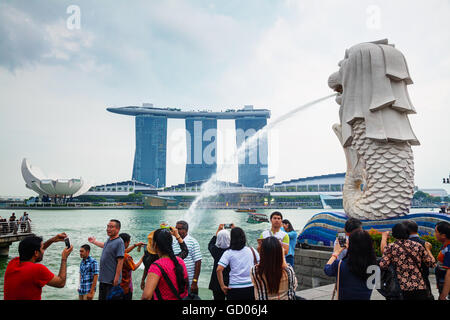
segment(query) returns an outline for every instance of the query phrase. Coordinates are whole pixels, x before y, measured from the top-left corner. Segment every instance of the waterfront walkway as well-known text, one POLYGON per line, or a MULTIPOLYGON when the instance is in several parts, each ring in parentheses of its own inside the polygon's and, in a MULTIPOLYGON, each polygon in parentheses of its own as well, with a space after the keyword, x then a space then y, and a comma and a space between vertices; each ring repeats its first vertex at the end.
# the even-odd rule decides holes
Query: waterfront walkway
MULTIPOLYGON (((324 286, 298 291, 295 293, 299 296, 308 300, 331 300, 335 284, 330 284, 324 286)), ((433 294, 436 300, 438 300, 439 294, 438 290, 436 287, 436 281, 435 276, 430 274, 429 278, 433 294)), ((374 289, 371 296, 371 300, 386 300, 376 289, 374 289)))

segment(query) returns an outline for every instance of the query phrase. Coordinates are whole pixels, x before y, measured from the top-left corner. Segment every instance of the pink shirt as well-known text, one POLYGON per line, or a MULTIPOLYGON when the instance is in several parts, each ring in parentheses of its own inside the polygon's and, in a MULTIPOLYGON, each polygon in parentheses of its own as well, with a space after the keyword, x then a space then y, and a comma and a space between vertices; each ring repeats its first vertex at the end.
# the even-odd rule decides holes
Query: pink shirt
MULTIPOLYGON (((148 273, 153 273, 159 276, 160 280, 157 287, 160 290, 163 300, 177 300, 177 298, 172 291, 166 282, 159 268, 154 264, 156 263, 164 269, 172 283, 178 291, 178 286, 176 278, 175 270, 175 266, 173 262, 170 258, 160 258, 151 265, 149 269, 148 273)), ((187 281, 188 276, 186 267, 182 258, 176 257, 177 261, 183 268, 184 277, 187 281)), ((186 297, 188 294, 187 288, 180 296, 182 298, 186 297)), ((156 292, 152 295, 154 300, 158 300, 156 292)))

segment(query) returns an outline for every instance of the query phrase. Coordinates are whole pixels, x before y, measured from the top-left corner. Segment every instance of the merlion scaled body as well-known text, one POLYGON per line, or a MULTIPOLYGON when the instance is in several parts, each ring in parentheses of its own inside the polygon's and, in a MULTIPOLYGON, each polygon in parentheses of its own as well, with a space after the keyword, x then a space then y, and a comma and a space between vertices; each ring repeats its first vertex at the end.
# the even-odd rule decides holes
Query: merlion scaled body
POLYGON ((328 83, 331 88, 339 93, 336 100, 340 107, 340 124, 334 124, 333 129, 343 146, 347 162, 347 169, 343 193, 343 207, 348 216, 363 219, 378 220, 397 217, 408 214, 414 192, 414 165, 411 145, 420 145, 413 132, 407 114, 416 113, 408 95, 407 86, 412 83, 406 61, 402 53, 389 44, 387 40, 373 42, 355 45, 346 51, 344 60, 339 62, 340 69, 329 77, 328 83))

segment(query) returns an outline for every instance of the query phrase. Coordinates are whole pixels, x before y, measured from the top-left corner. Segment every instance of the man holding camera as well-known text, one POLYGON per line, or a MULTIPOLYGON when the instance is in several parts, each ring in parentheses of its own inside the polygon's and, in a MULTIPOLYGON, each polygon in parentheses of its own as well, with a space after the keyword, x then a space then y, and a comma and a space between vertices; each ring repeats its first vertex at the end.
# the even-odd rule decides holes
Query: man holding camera
POLYGON ((64 288, 66 281, 67 263, 67 259, 73 249, 73 246, 65 247, 62 253, 60 268, 58 275, 56 276, 46 267, 40 263, 42 260, 46 249, 53 243, 63 241, 68 236, 64 233, 61 233, 43 243, 42 237, 30 236, 22 240, 19 244, 19 256, 9 262, 4 277, 4 300, 41 300, 42 288, 46 285, 58 288, 64 288))
MULTIPOLYGON (((189 281, 190 288, 188 292, 198 294, 198 280, 201 268, 201 263, 202 257, 199 244, 197 240, 188 234, 188 222, 180 220, 176 224, 176 228, 178 231, 179 235, 183 240, 185 242, 188 249, 188 253, 187 257, 183 259, 185 263, 187 270, 189 281)), ((180 246, 178 243, 178 239, 175 239, 172 245, 175 256, 181 252, 180 246)))

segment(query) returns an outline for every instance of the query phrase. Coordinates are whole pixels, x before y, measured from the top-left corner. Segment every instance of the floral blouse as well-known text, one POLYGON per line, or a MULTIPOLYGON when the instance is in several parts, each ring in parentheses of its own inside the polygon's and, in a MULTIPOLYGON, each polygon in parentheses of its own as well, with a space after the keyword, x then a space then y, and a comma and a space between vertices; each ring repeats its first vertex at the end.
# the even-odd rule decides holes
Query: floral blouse
POLYGON ((420 270, 420 266, 417 265, 418 262, 430 268, 435 266, 436 264, 429 255, 423 246, 419 243, 408 240, 397 240, 396 242, 389 244, 385 247, 384 253, 379 265, 381 269, 387 269, 392 262, 396 265, 396 270, 401 290, 405 291, 422 290, 426 289, 426 286, 420 270), (405 248, 408 250, 409 254, 405 252, 405 248), (415 259, 413 260, 410 255, 412 255, 415 259))

